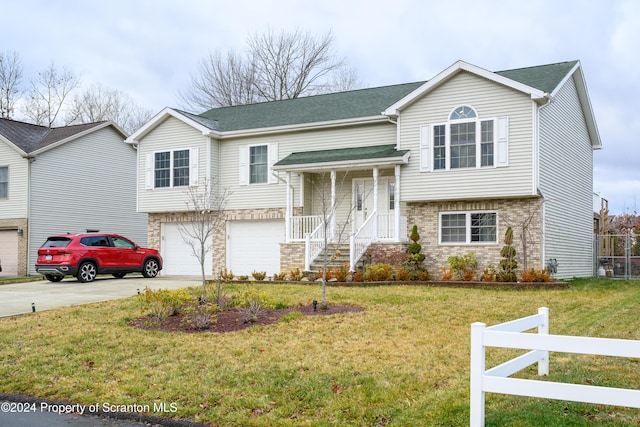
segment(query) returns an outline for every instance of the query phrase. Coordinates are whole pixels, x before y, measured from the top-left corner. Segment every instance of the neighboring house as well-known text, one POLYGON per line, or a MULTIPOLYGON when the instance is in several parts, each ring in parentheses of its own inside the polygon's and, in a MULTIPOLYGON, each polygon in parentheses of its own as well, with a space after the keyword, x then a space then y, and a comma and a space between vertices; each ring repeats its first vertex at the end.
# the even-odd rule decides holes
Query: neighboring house
POLYGON ((127 135, 111 121, 48 129, 46 127, 0 118, 0 258, 3 270, 2 275, 17 275, 34 274, 37 250, 50 234, 95 231, 120 233, 131 238, 141 245, 146 245, 146 215, 136 211, 135 179, 136 173, 136 154, 134 149, 123 141, 127 135))
POLYGON ((212 238, 213 251, 205 270, 216 276, 223 267, 238 275, 262 270, 270 274, 312 267, 323 246, 325 218, 327 238, 341 244, 341 255, 354 267, 372 244, 386 250, 404 250, 411 225, 417 224, 427 267, 436 278, 449 256, 475 252, 481 268, 499 263, 506 226, 513 226, 520 267, 526 258, 528 267, 544 268, 552 258, 557 261, 557 277, 588 276, 592 274, 592 179, 593 151, 602 147, 579 61, 493 72, 459 61, 427 81, 210 110, 199 115, 166 108, 126 140, 138 148, 138 210, 149 214, 149 244, 160 248, 165 259, 164 274, 199 274, 199 266, 179 234, 178 223, 191 221, 186 205, 187 189, 202 189, 210 182, 230 191, 225 212, 225 226, 212 238))

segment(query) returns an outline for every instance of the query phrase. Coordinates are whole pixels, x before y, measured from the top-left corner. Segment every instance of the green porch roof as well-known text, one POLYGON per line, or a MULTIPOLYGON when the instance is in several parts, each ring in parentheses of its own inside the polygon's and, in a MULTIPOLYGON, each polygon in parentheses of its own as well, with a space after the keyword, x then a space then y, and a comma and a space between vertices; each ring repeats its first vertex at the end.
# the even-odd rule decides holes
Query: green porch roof
POLYGON ((274 169, 282 169, 280 170, 293 169, 305 165, 313 165, 354 161, 379 160, 388 163, 401 163, 403 158, 410 150, 396 150, 395 144, 385 145, 348 148, 293 153, 274 164, 274 169))

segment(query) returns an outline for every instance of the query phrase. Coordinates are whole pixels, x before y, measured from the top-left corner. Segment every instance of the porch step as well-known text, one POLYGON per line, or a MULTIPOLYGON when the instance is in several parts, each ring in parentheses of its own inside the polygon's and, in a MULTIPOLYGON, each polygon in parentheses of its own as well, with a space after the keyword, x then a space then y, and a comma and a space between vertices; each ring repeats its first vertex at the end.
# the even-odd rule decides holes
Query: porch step
MULTIPOLYGON (((350 262, 350 250, 348 245, 341 245, 337 247, 330 245, 331 246, 327 254, 327 267, 334 269, 339 268, 345 265, 348 267, 350 262)), ((310 268, 312 272, 317 272, 321 271, 324 264, 324 254, 322 253, 311 263, 310 268)))

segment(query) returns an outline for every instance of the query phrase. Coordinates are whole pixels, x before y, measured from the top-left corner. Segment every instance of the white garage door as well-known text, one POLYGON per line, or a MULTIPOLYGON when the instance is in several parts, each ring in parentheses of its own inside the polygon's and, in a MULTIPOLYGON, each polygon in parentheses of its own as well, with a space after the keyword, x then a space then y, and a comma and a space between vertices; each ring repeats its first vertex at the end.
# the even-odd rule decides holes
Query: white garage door
POLYGON ((2 267, 2 272, 0 272, 0 276, 17 276, 18 272, 18 239, 17 230, 0 230, 0 264, 2 267))
MULTIPOLYGON (((201 275, 201 267, 199 261, 193 253, 191 246, 185 242, 179 230, 178 224, 174 223, 163 223, 161 226, 161 253, 164 263, 161 275, 192 275, 197 276, 201 275)), ((212 261, 213 253, 211 249, 206 256, 205 265, 205 275, 209 276, 212 275, 212 261)))
POLYGON ((227 227, 227 269, 231 271, 236 275, 250 275, 254 271, 265 272, 269 275, 280 272, 280 243, 284 242, 285 234, 284 220, 275 221, 229 221, 227 227))

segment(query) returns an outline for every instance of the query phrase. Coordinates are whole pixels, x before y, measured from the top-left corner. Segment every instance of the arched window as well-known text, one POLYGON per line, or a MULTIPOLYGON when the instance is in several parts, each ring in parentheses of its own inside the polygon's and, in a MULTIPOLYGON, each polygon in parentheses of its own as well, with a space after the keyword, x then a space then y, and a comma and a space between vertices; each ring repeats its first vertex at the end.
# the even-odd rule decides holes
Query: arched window
POLYGON ((474 109, 466 105, 458 107, 451 112, 449 119, 451 120, 472 119, 478 117, 474 109))

